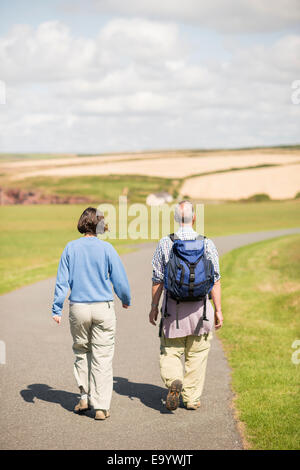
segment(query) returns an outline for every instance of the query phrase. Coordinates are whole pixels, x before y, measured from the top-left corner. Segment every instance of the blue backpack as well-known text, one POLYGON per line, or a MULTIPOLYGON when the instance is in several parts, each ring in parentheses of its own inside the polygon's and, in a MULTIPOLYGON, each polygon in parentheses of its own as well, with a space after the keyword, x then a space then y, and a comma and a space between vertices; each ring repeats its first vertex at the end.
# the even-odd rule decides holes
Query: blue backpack
MULTIPOLYGON (((174 234, 168 235, 174 244, 171 251, 169 260, 165 268, 164 279, 164 286, 166 290, 166 297, 164 317, 169 316, 167 312, 167 302, 169 297, 177 301, 177 307, 180 302, 204 300, 204 307, 203 320, 208 321, 206 314, 206 299, 214 284, 214 267, 212 261, 206 257, 204 241, 206 237, 200 235, 194 240, 185 240, 175 239, 174 234)), ((179 328, 178 317, 178 306, 176 312, 176 327, 179 328)), ((201 322, 200 322, 196 329, 195 334, 199 333, 201 322)))

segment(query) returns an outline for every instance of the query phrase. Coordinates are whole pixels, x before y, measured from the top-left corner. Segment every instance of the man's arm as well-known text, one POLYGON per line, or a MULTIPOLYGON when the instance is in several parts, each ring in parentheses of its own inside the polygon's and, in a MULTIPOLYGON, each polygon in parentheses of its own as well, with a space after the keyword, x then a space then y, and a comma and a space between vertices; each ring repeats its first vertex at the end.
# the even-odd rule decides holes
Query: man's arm
POLYGON ((211 292, 214 304, 215 310, 215 328, 218 329, 223 325, 223 319, 221 307, 221 284, 220 280, 221 276, 220 274, 219 257, 217 249, 213 241, 209 239, 206 239, 206 252, 207 258, 211 260, 213 264, 214 268, 214 285, 211 292))
POLYGON ((149 320, 151 324, 156 325, 156 323, 158 315, 158 308, 160 299, 163 289, 163 282, 159 283, 154 283, 153 281, 152 288, 152 299, 151 310, 149 314, 149 320))
MULTIPOLYGON (((164 272, 165 266, 165 261, 163 245, 163 239, 161 239, 158 244, 154 253, 152 261, 153 272, 152 275, 152 300, 151 309, 149 315, 149 320, 151 324, 156 325, 156 321, 158 316, 158 309, 159 303, 163 289, 164 272)), ((168 238, 166 243, 171 243, 170 239, 168 238)))
POLYGON ((211 291, 213 303, 214 303, 215 311, 215 328, 218 329, 222 327, 223 323, 223 317, 221 307, 221 283, 220 278, 219 280, 215 282, 213 287, 211 291))

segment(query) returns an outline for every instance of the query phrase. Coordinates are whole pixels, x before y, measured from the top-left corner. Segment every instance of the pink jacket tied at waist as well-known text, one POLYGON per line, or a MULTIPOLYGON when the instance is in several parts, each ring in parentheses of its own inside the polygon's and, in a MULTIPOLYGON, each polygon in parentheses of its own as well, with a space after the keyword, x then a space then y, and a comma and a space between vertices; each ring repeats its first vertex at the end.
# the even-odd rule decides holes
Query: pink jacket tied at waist
MULTIPOLYGON (((166 291, 164 291, 164 297, 162 307, 163 330, 165 337, 170 338, 184 337, 195 334, 195 331, 200 319, 203 319, 204 301, 197 301, 179 302, 178 306, 176 301, 169 297, 168 298, 167 312, 169 316, 164 318, 165 305, 166 299, 166 291), (179 328, 176 327, 176 309, 178 308, 178 312, 179 328)), ((201 327, 198 335, 208 334, 214 327, 214 310, 207 296, 206 307, 206 314, 208 321, 202 321, 201 327)))

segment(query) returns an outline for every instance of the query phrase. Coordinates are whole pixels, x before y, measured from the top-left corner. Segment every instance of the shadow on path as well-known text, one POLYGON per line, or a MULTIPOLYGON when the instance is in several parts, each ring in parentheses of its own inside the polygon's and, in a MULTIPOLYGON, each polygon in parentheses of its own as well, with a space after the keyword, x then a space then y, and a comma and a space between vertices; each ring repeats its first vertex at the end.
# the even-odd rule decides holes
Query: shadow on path
POLYGON ((142 383, 130 382, 128 379, 120 377, 114 377, 114 390, 118 395, 128 396, 132 401, 134 397, 135 398, 139 399, 144 405, 148 407, 158 411, 163 414, 172 414, 172 412, 166 409, 162 401, 163 398, 165 401, 167 391, 166 389, 155 385, 142 383))
POLYGON ((27 389, 20 390, 20 394, 24 400, 29 403, 35 403, 35 398, 39 400, 60 404, 62 407, 68 411, 73 412, 74 406, 79 401, 80 394, 76 393, 66 392, 68 391, 58 390, 54 389, 48 385, 44 384, 32 384, 27 386, 27 389))
MULTIPOLYGON (((132 400, 135 398, 139 399, 145 406, 153 409, 163 414, 169 414, 173 412, 166 409, 162 400, 166 398, 167 389, 155 385, 142 383, 130 382, 128 379, 120 377, 114 377, 114 390, 117 394, 125 396, 132 400)), ((68 411, 73 412, 75 404, 77 403, 80 397, 80 393, 73 393, 62 390, 55 389, 45 384, 32 384, 27 386, 27 389, 20 390, 20 394, 26 403, 35 403, 35 399, 58 404, 68 411)), ((90 415, 87 411, 86 415, 90 415)))

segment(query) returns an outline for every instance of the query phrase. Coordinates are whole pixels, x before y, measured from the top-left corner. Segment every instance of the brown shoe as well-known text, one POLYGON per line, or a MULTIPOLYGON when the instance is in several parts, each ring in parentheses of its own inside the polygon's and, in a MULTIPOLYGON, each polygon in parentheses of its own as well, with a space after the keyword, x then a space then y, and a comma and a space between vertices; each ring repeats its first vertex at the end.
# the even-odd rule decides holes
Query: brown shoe
POLYGON ((95 418, 93 419, 98 420, 104 420, 110 417, 110 415, 109 410, 96 410, 95 414, 95 418))
POLYGON ((197 403, 193 404, 189 403, 185 403, 186 408, 189 410, 196 410, 201 406, 201 402, 199 400, 197 403))
POLYGON ((166 407, 167 409, 172 411, 177 409, 179 405, 180 396, 182 388, 182 381, 180 380, 177 380, 173 381, 169 389, 169 391, 166 400, 166 407))
POLYGON ((90 410, 90 408, 87 400, 80 399, 77 405, 74 407, 74 411, 78 413, 84 412, 85 411, 90 410))

